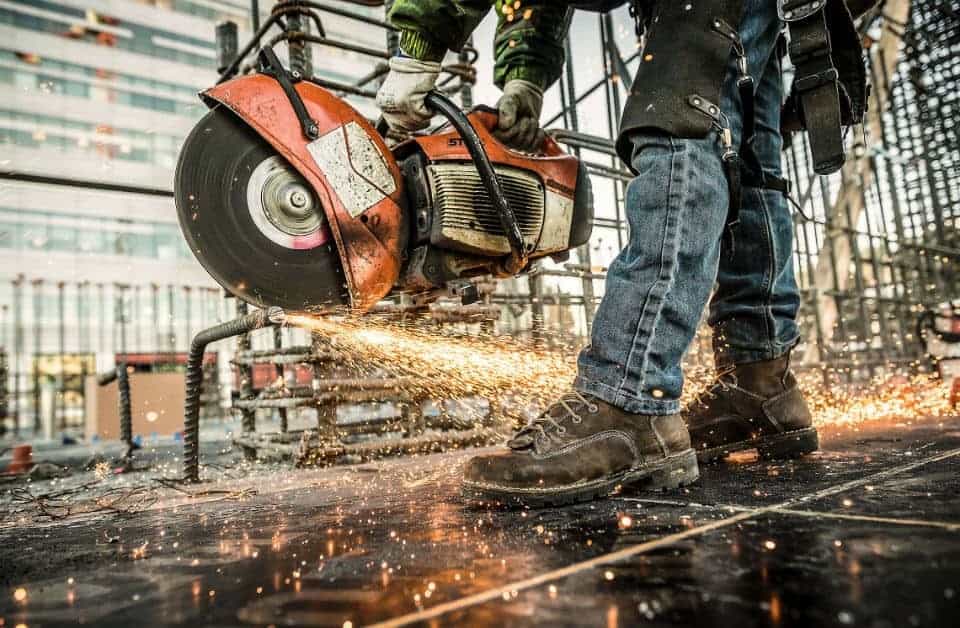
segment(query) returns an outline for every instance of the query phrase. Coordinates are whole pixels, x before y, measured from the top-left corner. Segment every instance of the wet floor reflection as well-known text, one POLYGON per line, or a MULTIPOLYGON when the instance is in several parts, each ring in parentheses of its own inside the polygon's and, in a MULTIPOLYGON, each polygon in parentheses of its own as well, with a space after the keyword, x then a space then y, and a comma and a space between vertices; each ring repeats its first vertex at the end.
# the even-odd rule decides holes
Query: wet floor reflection
MULTIPOLYGON (((359 626, 417 612, 505 586, 497 599, 454 610, 423 625, 571 626, 720 625, 942 625, 943 618, 960 616, 956 594, 960 580, 960 538, 957 531, 822 517, 836 510, 875 512, 884 508, 903 514, 926 492, 941 501, 937 516, 960 523, 960 505, 947 499, 960 469, 960 455, 877 484, 871 493, 866 486, 797 506, 814 514, 761 514, 609 564, 598 564, 520 591, 506 585, 734 516, 744 508, 778 503, 900 464, 904 449, 879 442, 853 442, 810 459, 774 464, 747 459, 704 470, 704 481, 686 491, 652 495, 627 493, 616 499, 562 509, 511 511, 477 509, 463 504, 451 478, 466 454, 435 456, 411 463, 400 477, 387 464, 355 481, 331 488, 311 487, 261 495, 244 502, 220 502, 147 513, 129 518, 24 529, 0 529, 0 556, 6 594, 0 604, 3 626, 82 623, 106 626, 191 624, 214 625, 359 626), (869 491, 869 508, 857 510, 869 491)), ((917 432, 915 457, 960 447, 960 438, 917 432)))

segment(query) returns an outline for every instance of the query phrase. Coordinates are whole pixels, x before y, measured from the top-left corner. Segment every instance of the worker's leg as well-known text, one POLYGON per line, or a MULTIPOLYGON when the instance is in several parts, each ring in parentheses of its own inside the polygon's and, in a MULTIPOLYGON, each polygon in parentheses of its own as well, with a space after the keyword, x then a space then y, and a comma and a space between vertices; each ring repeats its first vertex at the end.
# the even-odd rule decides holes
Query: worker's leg
MULTIPOLYGON (((789 457, 815 450, 819 440, 807 405, 790 369, 789 352, 798 339, 796 317, 799 301, 792 260, 792 220, 785 197, 776 191, 745 187, 739 225, 735 228, 732 247, 725 242, 720 258, 717 289, 711 302, 709 322, 713 326, 718 375, 716 381, 685 410, 684 417, 701 463, 715 460, 735 451, 756 448, 762 457, 789 457)), ((781 168, 780 106, 783 88, 776 53, 762 63, 756 94, 754 150, 766 173, 779 177, 781 168)))
MULTIPOLYGON (((630 243, 609 267, 605 294, 595 319, 590 346, 580 354, 577 388, 633 412, 664 414, 676 412, 683 380, 680 362, 693 337, 717 275, 722 230, 727 216, 728 192, 717 139, 687 140, 649 136, 636 137, 633 165, 640 173, 627 189, 626 212, 630 227, 630 243)), ((746 0, 740 33, 755 84, 775 51, 781 27, 774 3, 766 0, 746 0)), ((737 140, 742 123, 736 84, 737 71, 735 59, 731 58, 720 104, 737 140)), ((746 225, 738 231, 738 241, 755 238, 746 225)), ((746 280, 761 284, 763 277, 754 271, 746 280)))
POLYGON ((641 135, 634 138, 633 166, 639 175, 627 186, 625 211, 629 226, 629 242, 608 268, 604 295, 594 320, 590 345, 579 355, 579 374, 574 387, 633 413, 670 414, 678 412, 683 378, 679 363, 695 333, 716 276, 722 230, 727 216, 728 192, 717 139, 714 135, 702 140, 680 139, 657 135, 641 135))
MULTIPOLYGON (((787 352, 798 340, 796 317, 800 301, 792 260, 793 224, 786 198, 777 191, 749 187, 744 189, 739 225, 735 228, 732 248, 725 246, 720 257, 717 289, 711 302, 709 320, 714 332, 716 349, 721 362, 738 363, 773 359, 787 352)), ((780 106, 783 88, 778 59, 775 51, 767 61, 756 91, 756 128, 753 148, 765 172, 780 177, 781 170, 780 106)))

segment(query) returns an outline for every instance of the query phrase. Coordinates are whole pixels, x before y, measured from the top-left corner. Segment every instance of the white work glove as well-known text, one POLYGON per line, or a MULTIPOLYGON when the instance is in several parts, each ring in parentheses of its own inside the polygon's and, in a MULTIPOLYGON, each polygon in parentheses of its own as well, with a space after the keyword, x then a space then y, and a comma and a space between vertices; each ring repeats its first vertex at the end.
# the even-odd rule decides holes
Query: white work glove
POLYGON ((424 100, 427 93, 433 89, 439 75, 441 67, 440 62, 424 61, 404 56, 396 56, 389 60, 390 71, 377 93, 376 102, 382 112, 384 119, 392 130, 408 134, 427 127, 433 114, 425 105, 424 100))
POLYGON ((539 121, 543 99, 543 91, 538 85, 525 80, 515 79, 507 82, 503 90, 503 94, 497 105, 499 116, 497 127, 494 131, 494 135, 507 146, 527 152, 536 152, 543 143, 545 135, 539 125, 539 121))

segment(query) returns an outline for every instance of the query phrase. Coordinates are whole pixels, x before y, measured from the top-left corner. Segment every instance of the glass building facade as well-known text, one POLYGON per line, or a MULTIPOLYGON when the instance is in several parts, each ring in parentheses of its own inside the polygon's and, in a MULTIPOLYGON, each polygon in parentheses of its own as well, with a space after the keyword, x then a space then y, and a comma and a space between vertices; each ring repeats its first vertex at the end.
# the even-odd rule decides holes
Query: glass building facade
MULTIPOLYGON (((0 349, 7 354, 9 390, 19 392, 20 425, 31 426, 35 386, 64 388, 65 355, 105 369, 120 353, 186 352, 193 333, 227 315, 223 293, 194 259, 180 233, 172 197, 173 173, 183 139, 206 110, 196 93, 215 82, 214 26, 223 19, 237 22, 243 42, 250 33, 250 3, 245 0, 0 0, 0 199, 0 349)), ((313 57, 316 75, 346 82, 373 69, 374 60, 347 51, 327 49, 313 57)), ((328 35, 383 47, 383 31, 332 18, 324 23, 328 35)), ((376 15, 383 9, 355 7, 376 15)), ((265 14, 273 3, 260 2, 265 14)))

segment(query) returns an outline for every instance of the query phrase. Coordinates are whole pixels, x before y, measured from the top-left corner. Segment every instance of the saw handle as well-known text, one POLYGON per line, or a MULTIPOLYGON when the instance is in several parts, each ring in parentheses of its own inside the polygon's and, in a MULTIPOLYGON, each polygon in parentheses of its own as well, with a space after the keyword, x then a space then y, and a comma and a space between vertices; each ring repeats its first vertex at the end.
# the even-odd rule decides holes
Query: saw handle
POLYGON ((515 213, 507 201, 501 185, 480 137, 473 125, 464 112, 450 98, 435 90, 426 94, 425 105, 445 117, 459 134, 472 159, 499 219, 510 246, 511 252, 510 256, 504 263, 504 270, 511 274, 517 274, 528 264, 529 253, 515 213))

